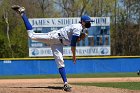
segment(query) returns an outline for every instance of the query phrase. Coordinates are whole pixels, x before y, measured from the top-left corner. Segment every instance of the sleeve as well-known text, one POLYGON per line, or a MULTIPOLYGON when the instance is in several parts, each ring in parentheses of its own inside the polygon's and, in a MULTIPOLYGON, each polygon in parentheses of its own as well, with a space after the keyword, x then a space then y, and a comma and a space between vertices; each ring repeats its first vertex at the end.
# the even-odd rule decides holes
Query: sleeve
POLYGON ((82 29, 81 25, 73 25, 73 34, 71 35, 80 36, 81 31, 82 29))
POLYGON ((77 38, 78 40, 79 36, 73 35, 71 41, 71 46, 76 46, 77 38))

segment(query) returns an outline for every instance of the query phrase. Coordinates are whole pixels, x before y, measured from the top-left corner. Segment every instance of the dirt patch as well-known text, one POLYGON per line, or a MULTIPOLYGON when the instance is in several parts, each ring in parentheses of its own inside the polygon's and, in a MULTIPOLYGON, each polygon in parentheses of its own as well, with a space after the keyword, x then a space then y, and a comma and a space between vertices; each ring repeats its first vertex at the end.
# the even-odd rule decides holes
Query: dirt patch
MULTIPOLYGON (((66 93, 66 92, 62 90, 63 84, 61 79, 5 79, 7 80, 4 79, 0 80, 0 93, 66 93)), ((140 91, 132 90, 123 89, 113 88, 107 88, 91 86, 82 86, 72 85, 72 92, 70 93, 140 93, 140 91)), ((134 78, 131 77, 127 78, 69 78, 69 83, 79 83, 98 82, 140 82, 140 78, 134 78)))

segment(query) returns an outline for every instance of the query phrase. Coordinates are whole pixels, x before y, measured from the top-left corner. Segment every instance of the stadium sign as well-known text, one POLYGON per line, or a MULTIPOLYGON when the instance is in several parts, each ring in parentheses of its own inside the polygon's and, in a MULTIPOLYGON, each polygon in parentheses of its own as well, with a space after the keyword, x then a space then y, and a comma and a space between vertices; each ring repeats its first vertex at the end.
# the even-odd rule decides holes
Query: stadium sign
MULTIPOLYGON (((110 40, 110 18, 108 17, 92 17, 92 20, 95 22, 92 22, 91 28, 88 29, 88 34, 89 34, 87 38, 84 39, 86 40, 81 41, 77 44, 76 55, 79 56, 87 56, 104 55, 111 55, 110 40)), ((80 20, 80 18, 75 17, 73 18, 35 18, 29 19, 30 22, 33 27, 34 32, 39 33, 46 33, 50 31, 59 29, 67 25, 78 23, 80 20)), ((52 56, 52 52, 50 48, 47 44, 32 40, 29 37, 29 56, 32 57, 52 56)), ((70 46, 64 46, 63 52, 64 54, 64 56, 72 56, 71 50, 70 46)))

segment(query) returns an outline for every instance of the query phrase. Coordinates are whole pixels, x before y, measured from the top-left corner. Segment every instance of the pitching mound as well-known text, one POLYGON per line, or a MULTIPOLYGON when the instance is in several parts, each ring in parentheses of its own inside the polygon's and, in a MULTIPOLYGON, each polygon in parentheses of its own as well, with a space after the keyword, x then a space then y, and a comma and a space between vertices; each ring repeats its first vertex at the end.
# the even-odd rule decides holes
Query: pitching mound
MULTIPOLYGON (((8 79, 4 80, 0 80, 0 93, 66 93, 66 92, 62 90, 63 84, 61 79, 8 79)), ((94 86, 84 86, 72 85, 72 89, 71 93, 140 93, 140 91, 132 90, 123 89, 113 88, 96 87, 94 86)), ((69 78, 69 83, 81 83, 98 82, 140 82, 140 79, 138 78, 69 78)))

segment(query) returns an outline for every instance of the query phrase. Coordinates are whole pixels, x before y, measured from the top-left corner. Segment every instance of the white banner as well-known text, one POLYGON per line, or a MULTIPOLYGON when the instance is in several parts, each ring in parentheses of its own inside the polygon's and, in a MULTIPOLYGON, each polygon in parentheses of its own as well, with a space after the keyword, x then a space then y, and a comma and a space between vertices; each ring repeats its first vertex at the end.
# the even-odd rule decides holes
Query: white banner
MULTIPOLYGON (((76 50, 76 56, 86 56, 101 55, 110 55, 111 54, 110 51, 110 47, 78 47, 76 50)), ((29 56, 33 57, 42 56, 52 56, 52 53, 51 48, 30 48, 29 51, 29 56)), ((71 48, 69 47, 64 47, 63 52, 64 56, 72 56, 71 48)))
MULTIPOLYGON (((79 23, 80 19, 81 18, 76 17, 74 18, 37 18, 29 19, 30 22, 33 27, 63 27, 67 25, 79 23)), ((91 18, 93 21, 91 25, 92 26, 110 26, 110 18, 108 17, 91 17, 91 18)))
MULTIPOLYGON (((85 40, 79 42, 76 47, 76 55, 79 56, 86 56, 103 55, 111 55, 110 50, 111 52, 110 45, 110 18, 108 17, 91 17, 91 18, 93 21, 90 28, 88 30, 88 37, 85 38, 85 40)), ((33 27, 33 31, 35 31, 37 33, 47 33, 54 30, 57 30, 63 27, 71 24, 75 24, 79 23, 80 19, 80 17, 72 17, 70 18, 33 18, 29 19, 30 22, 33 27)), ((32 57, 50 56, 52 56, 52 52, 48 45, 44 43, 35 41, 29 38, 29 56, 32 57)), ((64 56, 72 56, 71 49, 71 47, 65 46, 64 47, 64 56)))

